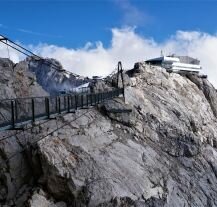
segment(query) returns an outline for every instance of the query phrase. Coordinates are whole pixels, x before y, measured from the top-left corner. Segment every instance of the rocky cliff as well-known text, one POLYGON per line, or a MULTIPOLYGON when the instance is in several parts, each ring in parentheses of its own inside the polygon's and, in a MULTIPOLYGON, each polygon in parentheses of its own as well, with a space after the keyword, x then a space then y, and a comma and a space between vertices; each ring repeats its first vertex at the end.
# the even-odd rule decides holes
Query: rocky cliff
POLYGON ((76 87, 89 82, 91 81, 86 77, 83 77, 69 72, 64 70, 61 64, 61 63, 54 59, 44 59, 37 61, 33 59, 29 58, 27 58, 26 63, 28 64, 30 71, 34 72, 35 75, 37 79, 37 82, 42 86, 44 90, 53 95, 57 94, 61 91, 71 91, 76 87))
POLYGON ((174 73, 170 74, 160 67, 154 67, 139 63, 134 70, 125 73, 125 101, 120 97, 94 108, 77 111, 75 114, 68 114, 55 120, 37 123, 33 129, 27 126, 25 132, 5 132, 0 134, 2 139, 10 135, 11 139, 4 139, 0 144, 1 177, 0 202, 10 206, 40 206, 44 207, 53 206, 96 206, 105 207, 136 206, 140 207, 153 206, 217 206, 217 121, 216 117, 217 105, 216 89, 206 80, 193 75, 183 76, 174 73), (18 151, 22 152, 13 156, 18 151))

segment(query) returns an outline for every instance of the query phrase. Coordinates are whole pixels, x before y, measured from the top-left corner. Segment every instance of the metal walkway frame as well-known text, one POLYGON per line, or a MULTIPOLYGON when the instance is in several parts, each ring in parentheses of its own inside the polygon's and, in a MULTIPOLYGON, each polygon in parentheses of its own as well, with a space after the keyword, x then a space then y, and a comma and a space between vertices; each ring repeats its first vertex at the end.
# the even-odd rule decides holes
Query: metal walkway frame
POLYGON ((33 123, 40 120, 52 119, 62 114, 71 113, 75 113, 76 110, 81 109, 87 109, 92 106, 95 106, 105 101, 110 100, 114 98, 124 94, 124 88, 117 88, 110 91, 101 92, 95 93, 79 94, 73 95, 69 94, 58 96, 34 97, 21 98, 9 99, 4 99, 0 100, 0 131, 5 130, 16 130, 23 129, 23 126, 29 123, 33 123))

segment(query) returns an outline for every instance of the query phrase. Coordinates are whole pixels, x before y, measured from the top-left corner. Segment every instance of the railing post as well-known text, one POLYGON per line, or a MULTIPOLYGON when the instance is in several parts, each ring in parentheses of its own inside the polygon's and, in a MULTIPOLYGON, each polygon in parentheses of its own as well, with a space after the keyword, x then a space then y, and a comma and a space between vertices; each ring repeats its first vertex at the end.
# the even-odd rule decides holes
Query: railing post
POLYGON ((66 109, 66 96, 64 96, 64 112, 66 109))
POLYGON ((88 108, 89 105, 89 94, 86 94, 86 104, 88 108))
POLYGON ((15 116, 14 111, 14 100, 12 100, 11 103, 11 117, 12 127, 14 130, 15 126, 15 119, 14 114, 15 116))
POLYGON ((49 102, 49 98, 46 97, 45 99, 45 103, 46 109, 47 118, 50 119, 50 111, 49 102))
POLYGON ((15 100, 15 120, 18 120, 18 113, 17 100, 15 100))
POLYGON ((93 103, 93 97, 91 92, 90 97, 90 104, 92 107, 93 103))
POLYGON ((83 94, 81 94, 81 108, 83 108, 83 94))
POLYGON ((61 101, 59 95, 58 97, 58 111, 60 115, 61 113, 61 101))
POLYGON ((67 98, 68 106, 68 113, 70 113, 70 96, 68 94, 67 98))
POLYGON ((87 108, 89 105, 89 96, 90 98, 89 94, 86 94, 87 102, 87 108))
POLYGON ((35 108, 34 99, 31 100, 32 105, 31 103, 32 109, 32 122, 35 122, 35 108))
POLYGON ((77 103, 78 99, 77 101, 77 95, 74 95, 75 99, 75 110, 77 110, 77 103))
POLYGON ((89 97, 87 93, 86 95, 86 106, 88 106, 88 97, 89 97))
POLYGON ((70 104, 70 109, 73 109, 73 97, 74 96, 70 95, 71 105, 70 104))
POLYGON ((88 95, 86 95, 88 94, 84 95, 84 99, 86 96, 86 103, 85 103, 87 107, 88 105, 88 95))
POLYGON ((58 97, 56 97, 56 114, 58 111, 58 97))
POLYGON ((97 98, 95 93, 94 95, 94 104, 95 106, 97 102, 97 98))

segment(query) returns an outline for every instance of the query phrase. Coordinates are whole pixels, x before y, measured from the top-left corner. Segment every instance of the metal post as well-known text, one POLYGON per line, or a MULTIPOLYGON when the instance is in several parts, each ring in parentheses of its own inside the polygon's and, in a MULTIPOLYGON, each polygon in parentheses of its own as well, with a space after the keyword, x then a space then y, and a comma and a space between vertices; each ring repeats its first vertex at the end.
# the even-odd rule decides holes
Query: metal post
POLYGON ((15 98, 15 119, 17 122, 18 118, 18 111, 17 100, 15 98))
POLYGON ((99 98, 99 93, 97 93, 97 103, 99 104, 100 99, 99 98))
POLYGON ((75 99, 75 110, 77 110, 77 95, 74 95, 75 99))
POLYGON ((32 122, 35 122, 35 112, 34 99, 31 100, 32 106, 32 122))
POLYGON ((90 104, 92 107, 93 103, 93 96, 91 92, 90 97, 90 104))
POLYGON ((81 108, 83 108, 83 93, 81 96, 81 108))
POLYGON ((50 119, 50 109, 49 102, 49 98, 46 97, 45 100, 45 104, 46 110, 47 118, 50 119))
POLYGON ((121 72, 122 86, 123 91, 122 92, 124 100, 125 103, 125 92, 124 88, 125 90, 125 85, 123 76, 123 72, 122 63, 121 66, 121 71, 119 72, 121 72))
POLYGON ((88 108, 88 94, 86 94, 86 105, 88 108))
POLYGON ((70 113, 70 96, 67 96, 68 108, 68 113, 70 113))
POLYGON ((11 104, 11 117, 12 127, 14 130, 15 126, 15 122, 14 111, 14 102, 12 99, 11 104))
POLYGON ((61 113, 61 101, 59 95, 58 97, 58 111, 60 115, 61 113))
POLYGON ((56 97, 56 112, 58 112, 58 97, 56 97))
POLYGON ((73 109, 73 96, 72 95, 70 96, 71 104, 70 108, 73 109))
POLYGON ((66 109, 66 96, 64 96, 64 112, 66 109))

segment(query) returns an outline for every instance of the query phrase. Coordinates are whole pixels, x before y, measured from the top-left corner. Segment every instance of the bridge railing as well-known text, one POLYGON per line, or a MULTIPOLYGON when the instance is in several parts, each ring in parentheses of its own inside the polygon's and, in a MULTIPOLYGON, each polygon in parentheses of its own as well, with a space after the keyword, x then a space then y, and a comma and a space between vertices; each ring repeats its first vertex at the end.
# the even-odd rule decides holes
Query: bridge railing
POLYGON ((87 108, 90 106, 94 106, 105 101, 113 98, 123 94, 123 88, 117 88, 119 89, 114 89, 110 91, 94 93, 82 94, 69 95, 69 94, 57 96, 39 97, 24 98, 8 99, 0 100, 0 130, 9 129, 15 129, 20 127, 26 123, 30 122, 34 122, 41 119, 49 119, 59 114, 68 113, 73 112, 78 109, 87 108))

